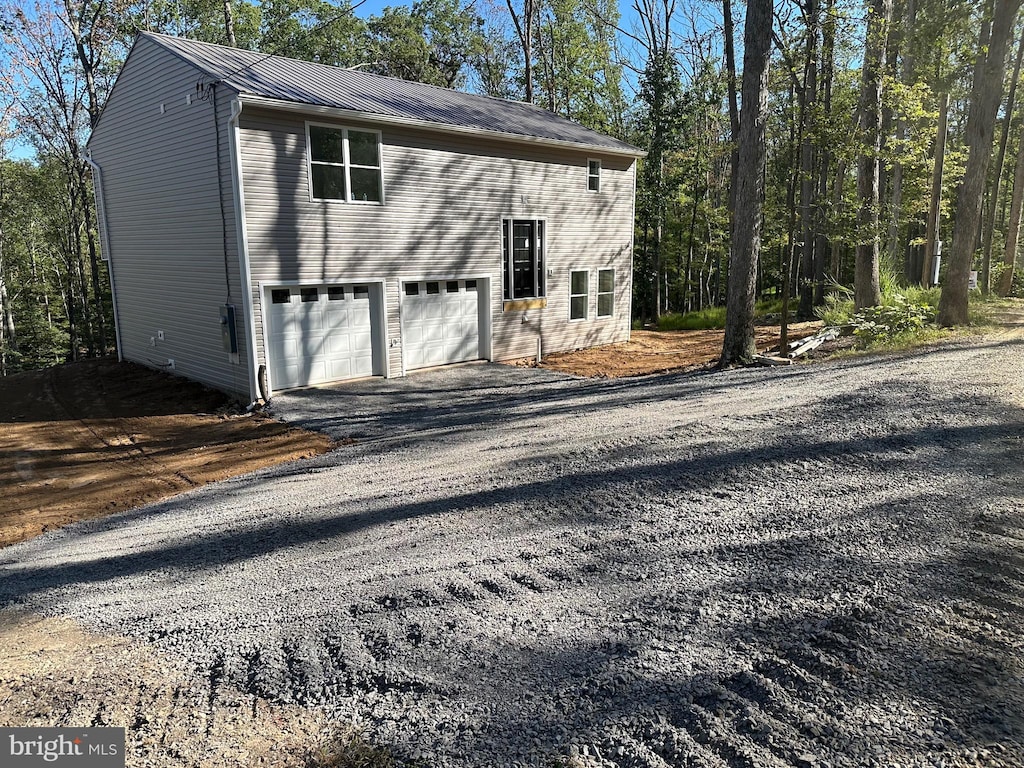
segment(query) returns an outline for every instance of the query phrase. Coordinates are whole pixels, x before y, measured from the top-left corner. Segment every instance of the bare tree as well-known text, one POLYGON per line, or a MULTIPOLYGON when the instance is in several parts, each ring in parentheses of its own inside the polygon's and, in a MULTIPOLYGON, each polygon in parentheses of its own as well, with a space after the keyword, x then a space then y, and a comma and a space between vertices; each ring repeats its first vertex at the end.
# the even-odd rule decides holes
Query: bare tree
POLYGON ((506 4, 517 33, 523 54, 524 65, 525 99, 529 104, 534 102, 532 65, 533 47, 533 35, 538 8, 537 0, 522 0, 521 10, 517 9, 512 0, 506 0, 506 4))

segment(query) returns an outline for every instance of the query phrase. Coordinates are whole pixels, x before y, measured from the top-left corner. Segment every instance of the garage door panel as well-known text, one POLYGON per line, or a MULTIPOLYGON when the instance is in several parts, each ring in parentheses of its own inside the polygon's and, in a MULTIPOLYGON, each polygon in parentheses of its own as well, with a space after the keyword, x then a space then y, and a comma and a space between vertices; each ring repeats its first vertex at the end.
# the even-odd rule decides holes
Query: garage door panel
POLYGON ((326 353, 331 356, 344 355, 348 355, 352 350, 352 346, 350 342, 350 338, 347 334, 335 333, 328 337, 327 342, 326 353))
POLYGON ((370 353, 372 350, 372 335, 369 330, 364 332, 356 332, 350 333, 349 338, 352 352, 370 353))
POLYGON ((410 289, 410 283, 403 286, 403 341, 405 368, 410 369, 479 359, 479 340, 480 328, 478 310, 478 294, 475 288, 468 289, 465 281, 440 281, 438 293, 426 293, 427 283, 419 282, 418 289, 410 289))
POLYGON ((354 297, 353 285, 332 284, 328 286, 293 288, 289 302, 273 303, 273 291, 267 291, 268 323, 267 341, 270 369, 275 389, 303 386, 374 374, 373 356, 374 338, 373 312, 377 310, 378 302, 365 293, 359 298, 354 297), (316 300, 300 301, 302 294, 309 299, 315 294, 316 300))

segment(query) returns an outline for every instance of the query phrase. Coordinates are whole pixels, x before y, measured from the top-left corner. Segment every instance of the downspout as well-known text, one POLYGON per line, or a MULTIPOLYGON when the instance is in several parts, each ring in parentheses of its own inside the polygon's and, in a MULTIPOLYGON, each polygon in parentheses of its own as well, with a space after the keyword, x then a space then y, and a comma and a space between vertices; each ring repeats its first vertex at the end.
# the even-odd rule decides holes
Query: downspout
POLYGON ((636 223, 635 213, 636 209, 636 183, 638 159, 634 158, 632 165, 632 188, 631 211, 628 249, 629 257, 629 266, 627 282, 626 342, 631 339, 632 322, 633 285, 636 223))
POLYGON ((107 264, 111 295, 114 320, 116 347, 119 362, 123 362, 123 358, 119 319, 117 293, 115 286, 114 271, 109 240, 109 234, 102 181, 102 169, 91 157, 91 150, 87 150, 79 156, 91 167, 94 185, 94 195, 97 208, 97 218, 103 259, 107 264))
POLYGON ((241 293, 243 310, 246 319, 245 326, 247 344, 249 351, 249 370, 250 410, 259 403, 258 364, 254 309, 252 298, 252 283, 245 218, 245 205, 243 189, 239 120, 243 107, 241 102, 236 96, 231 103, 231 114, 229 122, 229 133, 232 186, 235 200, 236 238, 241 278, 243 282, 241 293))

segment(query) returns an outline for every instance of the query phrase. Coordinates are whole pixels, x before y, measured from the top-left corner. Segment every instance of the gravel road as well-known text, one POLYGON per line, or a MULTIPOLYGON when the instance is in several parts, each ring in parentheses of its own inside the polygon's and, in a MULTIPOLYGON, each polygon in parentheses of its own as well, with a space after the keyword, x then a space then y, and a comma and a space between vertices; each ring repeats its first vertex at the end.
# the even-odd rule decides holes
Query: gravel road
POLYGON ((223 482, 131 513, 79 525, 0 551, 0 604, 83 620, 94 629, 136 636, 187 660, 212 701, 219 687, 236 687, 252 696, 325 709, 340 720, 356 720, 407 764, 447 768, 523 766, 1024 766, 1024 341, 1009 337, 965 342, 886 358, 861 358, 810 366, 612 381, 577 380, 537 370, 482 365, 436 370, 397 380, 294 393, 274 400, 276 415, 350 440, 332 454, 223 482))

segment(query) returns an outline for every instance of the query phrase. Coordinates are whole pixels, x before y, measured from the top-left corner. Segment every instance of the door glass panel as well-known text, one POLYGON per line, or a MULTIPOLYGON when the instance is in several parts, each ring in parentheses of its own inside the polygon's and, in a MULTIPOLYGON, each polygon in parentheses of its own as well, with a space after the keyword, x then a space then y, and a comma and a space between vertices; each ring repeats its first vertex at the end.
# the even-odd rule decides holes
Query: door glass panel
POLYGON ((513 298, 531 298, 535 296, 535 277, 537 264, 536 257, 536 232, 535 223, 531 221, 527 222, 517 221, 512 224, 512 276, 513 298))
POLYGON ((314 288, 301 288, 301 302, 314 302, 319 300, 319 293, 317 288, 313 287, 314 288))

